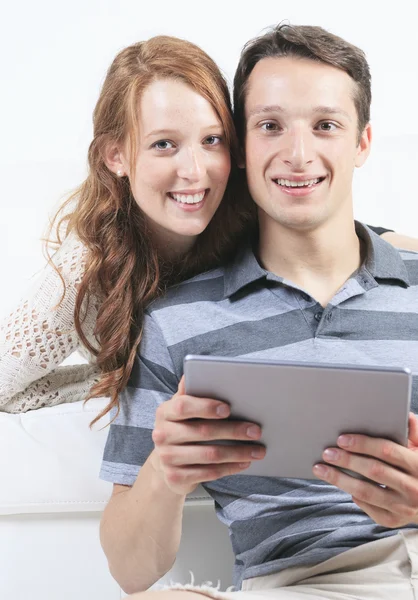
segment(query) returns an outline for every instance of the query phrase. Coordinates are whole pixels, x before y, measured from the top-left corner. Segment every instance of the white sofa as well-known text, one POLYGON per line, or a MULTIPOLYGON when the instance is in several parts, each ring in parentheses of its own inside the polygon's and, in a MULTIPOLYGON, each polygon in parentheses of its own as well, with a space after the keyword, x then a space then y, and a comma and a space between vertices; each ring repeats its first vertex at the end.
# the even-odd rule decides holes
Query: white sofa
MULTIPOLYGON (((41 409, 19 415, 0 413, 0 600, 118 600, 125 595, 109 573, 107 563, 99 542, 99 524, 101 513, 111 493, 111 485, 98 479, 98 475, 107 429, 89 429, 89 424, 104 404, 103 399, 91 400, 84 408, 82 402, 41 409)), ((212 581, 217 583, 220 579, 222 590, 231 584, 233 558, 226 530, 216 518, 212 502, 202 489, 198 489, 194 496, 188 499, 185 511, 183 534, 179 555, 173 568, 160 583, 190 581, 189 571, 193 571, 196 582, 212 581)))

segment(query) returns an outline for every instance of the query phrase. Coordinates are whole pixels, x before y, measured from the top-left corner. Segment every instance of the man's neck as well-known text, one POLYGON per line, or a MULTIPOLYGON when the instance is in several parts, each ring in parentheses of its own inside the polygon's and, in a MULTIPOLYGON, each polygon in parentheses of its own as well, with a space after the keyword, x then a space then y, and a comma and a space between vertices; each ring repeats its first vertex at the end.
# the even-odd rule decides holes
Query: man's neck
POLYGON ((273 273, 290 281, 307 292, 320 303, 325 306, 353 273, 360 267, 362 261, 360 240, 356 234, 353 218, 342 218, 338 216, 313 230, 307 231, 300 231, 288 228, 275 222, 267 221, 261 213, 260 218, 260 233, 259 258, 263 267, 273 273))

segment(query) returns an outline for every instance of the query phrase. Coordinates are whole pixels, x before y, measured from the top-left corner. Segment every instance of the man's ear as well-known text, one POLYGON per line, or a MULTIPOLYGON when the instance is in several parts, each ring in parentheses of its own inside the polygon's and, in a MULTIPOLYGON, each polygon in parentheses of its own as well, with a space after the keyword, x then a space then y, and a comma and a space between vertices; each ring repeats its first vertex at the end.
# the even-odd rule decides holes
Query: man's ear
POLYGON ((104 153, 104 161, 109 170, 115 174, 120 177, 128 175, 128 171, 129 165, 120 146, 114 142, 110 142, 105 146, 104 153))
POLYGON ((355 167, 359 167, 363 166, 368 157, 370 153, 372 138, 372 128, 369 122, 365 127, 361 135, 360 140, 357 147, 357 153, 355 161, 355 167))

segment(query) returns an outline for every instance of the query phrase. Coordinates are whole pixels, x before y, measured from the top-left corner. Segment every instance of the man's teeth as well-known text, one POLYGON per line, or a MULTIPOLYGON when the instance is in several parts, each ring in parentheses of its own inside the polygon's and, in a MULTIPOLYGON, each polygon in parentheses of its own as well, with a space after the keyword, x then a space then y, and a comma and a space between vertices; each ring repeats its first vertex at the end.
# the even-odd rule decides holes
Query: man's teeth
POLYGON ((202 192, 197 194, 178 194, 172 193, 170 194, 172 198, 176 200, 177 202, 191 204, 196 204, 202 201, 205 195, 205 191, 202 192))
POLYGON ((317 179, 313 179, 304 181, 293 181, 285 179, 281 179, 275 180, 277 184, 282 186, 289 187, 310 187, 315 184, 319 183, 320 179, 321 178, 315 178, 317 179))

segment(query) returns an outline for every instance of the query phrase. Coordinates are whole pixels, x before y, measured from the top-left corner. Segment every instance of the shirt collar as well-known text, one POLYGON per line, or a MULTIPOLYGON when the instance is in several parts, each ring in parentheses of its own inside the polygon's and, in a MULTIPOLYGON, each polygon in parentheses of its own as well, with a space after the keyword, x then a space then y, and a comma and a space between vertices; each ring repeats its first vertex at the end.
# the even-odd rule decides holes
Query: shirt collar
MULTIPOLYGON (((397 280, 404 285, 409 286, 410 284, 406 268, 398 250, 388 243, 366 226, 356 221, 356 234, 366 243, 366 259, 363 266, 374 279, 384 279, 397 280)), ((247 246, 238 253, 235 259, 225 267, 224 286, 224 298, 228 298, 250 284, 263 279, 280 282, 284 279, 264 269, 257 260, 251 247, 247 246)))
POLYGON ((267 277, 268 273, 258 262, 251 247, 252 246, 248 246, 239 251, 235 259, 230 264, 225 267, 224 286, 224 298, 228 298, 251 283, 267 277))
POLYGON ((410 287, 410 282, 406 267, 399 251, 366 226, 356 221, 356 230, 357 234, 366 244, 366 259, 363 266, 374 278, 384 280, 386 279, 399 281, 403 286, 410 287))

